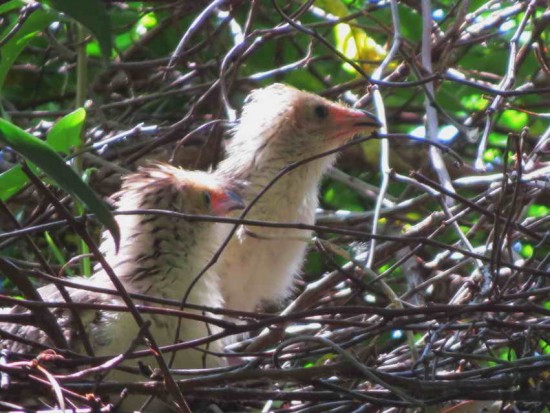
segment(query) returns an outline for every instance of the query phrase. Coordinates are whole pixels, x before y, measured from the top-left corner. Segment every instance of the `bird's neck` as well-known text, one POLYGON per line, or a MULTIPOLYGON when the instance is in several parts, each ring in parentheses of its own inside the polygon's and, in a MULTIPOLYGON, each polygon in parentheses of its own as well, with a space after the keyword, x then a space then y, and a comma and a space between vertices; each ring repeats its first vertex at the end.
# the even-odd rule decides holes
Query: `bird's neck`
MULTIPOLYGON (((240 136, 235 136, 239 141, 232 144, 229 150, 229 155, 219 166, 218 173, 247 181, 248 185, 244 199, 249 202, 280 174, 286 168, 311 156, 315 153, 275 144, 268 139, 262 141, 251 137, 248 142, 240 136)), ((252 210, 250 216, 256 218, 267 218, 271 220, 295 220, 300 218, 300 210, 307 209, 314 210, 317 205, 317 196, 319 183, 324 173, 335 162, 335 154, 312 161, 307 162, 284 174, 262 197, 260 202, 261 206, 252 210)))

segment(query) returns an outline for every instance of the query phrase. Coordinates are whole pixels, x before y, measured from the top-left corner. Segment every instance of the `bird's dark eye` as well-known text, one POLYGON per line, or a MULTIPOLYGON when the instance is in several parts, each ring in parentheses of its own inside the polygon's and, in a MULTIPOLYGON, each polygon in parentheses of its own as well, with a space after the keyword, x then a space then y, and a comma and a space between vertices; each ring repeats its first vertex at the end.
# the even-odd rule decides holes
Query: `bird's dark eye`
POLYGON ((328 113, 328 108, 324 105, 316 105, 314 109, 315 116, 320 119, 324 119, 328 117, 329 111, 328 113))
POLYGON ((205 204, 209 206, 211 202, 211 197, 210 192, 206 191, 203 194, 203 196, 205 204))

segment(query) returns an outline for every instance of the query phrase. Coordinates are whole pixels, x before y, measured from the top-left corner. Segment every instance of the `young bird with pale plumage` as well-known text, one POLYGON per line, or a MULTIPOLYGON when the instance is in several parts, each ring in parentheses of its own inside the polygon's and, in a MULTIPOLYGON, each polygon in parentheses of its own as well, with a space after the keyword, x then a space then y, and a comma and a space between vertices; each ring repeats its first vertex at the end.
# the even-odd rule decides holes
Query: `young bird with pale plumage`
MULTIPOLYGON (((128 292, 181 301, 193 280, 203 269, 221 242, 220 232, 214 223, 191 221, 171 216, 155 214, 132 214, 116 216, 121 232, 120 250, 116 252, 112 240, 108 234, 101 248, 110 264, 128 292)), ((231 181, 203 172, 192 172, 161 164, 144 168, 124 178, 117 209, 122 211, 155 209, 190 214, 223 216, 236 209, 241 209, 245 206, 232 189, 231 181)), ((78 310, 95 356, 116 356, 127 351, 132 342, 138 335, 139 327, 130 313, 99 310, 78 310)), ((210 307, 221 307, 223 302, 217 275, 212 271, 207 271, 191 290, 187 303, 210 307)), ((160 346, 174 343, 178 317, 161 314, 144 314, 144 319, 151 321, 150 330, 160 346)), ((83 345, 71 313, 66 309, 57 308, 53 311, 71 349, 84 355, 83 345)), ((203 338, 220 331, 219 327, 183 317, 179 341, 203 338)), ((67 288, 75 303, 125 305, 117 296, 74 288, 67 288)), ((33 326, 3 323, 0 328, 28 340, 50 346, 54 345, 43 331, 33 326)), ((183 350, 177 352, 173 368, 201 368, 203 364, 203 352, 195 350, 183 350)), ((91 278, 78 277, 70 280, 82 285, 114 289, 109 277, 99 268, 91 278)), ((41 296, 46 302, 62 302, 62 298, 54 284, 38 289, 41 296)), ((17 342, 4 340, 2 346, 12 352, 31 352, 32 346, 17 342)), ((207 356, 206 365, 217 365, 217 357, 207 356)), ((220 345, 215 342, 208 349, 221 352, 220 345)), ((145 359, 153 367, 157 367, 153 357, 145 359)), ((10 312, 23 312, 24 308, 16 307, 10 312)), ((137 304, 159 305, 134 300, 137 304)), ((199 310, 185 310, 202 316, 199 310)), ((121 379, 120 375, 114 374, 109 378, 121 379)), ((137 361, 127 363, 137 367, 137 361)), ((124 380, 136 380, 124 375, 124 380)))
MULTIPOLYGON (((265 186, 274 179, 279 172, 291 164, 338 147, 360 132, 370 133, 380 126, 378 119, 370 113, 327 100, 319 96, 280 84, 276 84, 253 91, 247 99, 240 119, 228 148, 228 154, 215 173, 224 179, 246 180, 248 184, 243 194, 246 203, 250 203, 265 186)), ((276 301, 288 297, 302 264, 311 232, 289 229, 253 227, 241 229, 221 255, 215 269, 220 276, 222 292, 226 307, 233 310, 252 311, 264 300, 276 301)), ((249 219, 258 220, 313 224, 318 203, 318 189, 322 176, 335 161, 337 155, 331 155, 302 165, 284 176, 260 198, 247 215, 249 219)))

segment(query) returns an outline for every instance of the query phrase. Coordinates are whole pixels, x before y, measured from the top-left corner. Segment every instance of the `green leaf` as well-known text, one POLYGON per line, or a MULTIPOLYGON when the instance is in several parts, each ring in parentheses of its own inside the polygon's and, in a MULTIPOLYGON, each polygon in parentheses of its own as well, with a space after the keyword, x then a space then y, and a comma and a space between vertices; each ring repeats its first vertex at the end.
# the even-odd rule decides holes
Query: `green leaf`
POLYGON ((112 235, 116 245, 118 246, 120 239, 120 234, 118 226, 111 212, 106 205, 96 194, 78 175, 73 169, 68 166, 55 150, 54 150, 46 143, 28 133, 9 122, 0 118, 0 141, 12 148, 38 167, 64 190, 79 199, 91 212, 95 214, 98 220, 105 225, 112 235))
POLYGON ((110 18, 103 4, 100 0, 48 0, 52 7, 66 14, 90 30, 92 34, 96 37, 100 45, 103 56, 107 59, 110 58, 112 51, 111 26, 110 18))
POLYGON ((24 6, 26 4, 21 0, 12 0, 0 5, 0 14, 2 14, 15 10, 24 6))
MULTIPOLYGON (((54 125, 49 132, 46 139, 47 144, 54 150, 66 154, 70 154, 70 148, 74 146, 78 146, 80 142, 80 136, 86 114, 85 109, 81 108, 65 116, 54 125)), ((0 199, 6 201, 19 192, 30 181, 19 165, 18 165, 0 174, 0 199)), ((29 166, 33 172, 39 173, 39 171, 32 162, 29 166)))
POLYGON ((334 181, 328 181, 327 190, 324 192, 323 201, 332 208, 358 212, 364 211, 363 202, 357 193, 344 184, 334 181))
POLYGON ((527 216, 532 217, 541 218, 550 215, 550 207, 540 204, 533 204, 528 207, 527 216))
POLYGON ((522 257, 528 259, 532 257, 535 251, 533 245, 525 243, 527 244, 521 244, 521 248, 519 252, 522 257))
MULTIPOLYGON (((44 233, 44 237, 49 248, 53 256, 59 265, 64 266, 67 262, 62 252, 57 245, 55 241, 47 230, 44 233)), ((71 276, 75 275, 70 266, 65 266, 65 273, 71 276)))
POLYGON ((84 108, 80 108, 68 114, 56 123, 50 130, 47 136, 46 141, 51 148, 58 152, 69 154, 71 148, 80 145, 82 128, 86 117, 86 112, 84 108))
POLYGON ((528 114, 514 110, 506 110, 502 112, 501 117, 497 120, 497 125, 512 129, 518 131, 522 128, 527 125, 528 119, 528 114))
MULTIPOLYGON (((420 42, 422 35, 422 18, 418 12, 405 5, 401 3, 399 5, 399 10, 401 26, 401 31, 404 38, 414 43, 420 42)), ((383 11, 390 12, 387 9, 383 11)))
MULTIPOLYGON (((30 41, 40 34, 56 17, 55 13, 40 8, 33 11, 27 19, 17 31, 15 35, 6 42, 2 47, 0 51, 0 89, 2 89, 8 72, 16 59, 30 41)), ((10 31, 14 27, 11 25, 1 33, 0 38, 4 38, 10 31)))
POLYGON ((28 182, 28 177, 24 173, 19 165, 18 165, 0 174, 0 198, 2 201, 6 201, 19 192, 28 182))
POLYGON ((489 135, 489 144, 492 146, 505 149, 507 146, 508 136, 504 134, 497 132, 491 132, 489 135))
POLYGON ((480 94, 473 94, 471 95, 466 95, 460 98, 461 103, 465 109, 469 110, 482 111, 486 109, 490 102, 480 94))

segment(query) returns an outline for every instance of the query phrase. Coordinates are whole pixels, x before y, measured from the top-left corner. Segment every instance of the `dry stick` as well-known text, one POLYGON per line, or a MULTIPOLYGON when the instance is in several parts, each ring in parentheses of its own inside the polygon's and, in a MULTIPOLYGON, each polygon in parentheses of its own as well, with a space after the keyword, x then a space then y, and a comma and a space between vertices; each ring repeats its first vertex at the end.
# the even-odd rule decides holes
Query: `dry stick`
MULTIPOLYGON (((51 339, 55 345, 61 348, 67 348, 68 344, 59 325, 57 323, 56 319, 49 310, 41 311, 34 309, 31 311, 39 326, 51 339)), ((16 285, 18 289, 22 291, 25 297, 39 302, 43 300, 34 286, 26 276, 22 272, 11 267, 7 261, 0 260, 0 272, 4 273, 8 279, 9 279, 16 285)))
MULTIPOLYGON (((79 314, 74 309, 70 308, 70 311, 76 325, 76 328, 82 340, 84 348, 88 355, 93 357, 94 353, 87 334, 79 314)), ((25 239, 28 244, 40 263, 51 275, 55 275, 55 272, 44 257, 39 249, 30 236, 26 236, 25 239)), ((21 225, 13 215, 4 202, 0 200, 0 209, 7 215, 10 220, 19 230, 23 227, 21 225)), ((54 282, 56 287, 65 301, 72 304, 72 298, 63 285, 54 282)), ((59 278, 55 277, 57 281, 59 278)))
MULTIPOLYGON (((423 67, 428 73, 432 74, 432 26, 433 24, 431 6, 431 0, 421 0, 422 10, 422 31, 421 60, 423 67)), ((441 154, 435 147, 429 147, 429 153, 431 164, 437 176, 440 183, 448 190, 454 192, 449 173, 442 158, 441 154)), ((437 141, 438 121, 436 109, 426 95, 424 102, 426 114, 426 135, 428 140, 433 141, 437 141)), ((430 96, 435 96, 434 82, 430 82, 425 85, 426 90, 430 96)), ((450 199, 444 199, 444 202, 449 206, 450 199)))
MULTIPOLYGON (((45 302, 41 301, 14 298, 0 295, 0 304, 17 305, 30 309, 53 308, 72 308, 78 310, 103 310, 111 312, 131 312, 125 305, 88 303, 84 302, 80 303, 54 302, 50 301, 45 302)), ((154 307, 142 305, 135 306, 143 313, 152 314, 159 314, 167 316, 182 317, 198 321, 211 323, 222 328, 234 328, 235 324, 216 317, 210 317, 194 313, 189 313, 179 310, 162 307, 154 307)), ((22 314, 4 314, 0 313, 0 320, 7 321, 13 318, 17 319, 22 314)))
POLYGON ((443 80, 451 81, 453 82, 471 87, 496 96, 509 97, 521 96, 530 95, 537 95, 550 94, 550 87, 546 87, 532 88, 527 90, 523 89, 517 90, 502 90, 487 86, 480 83, 465 79, 449 73, 441 75, 437 75, 443 80))
POLYGON ((278 361, 279 354, 285 347, 298 342, 310 341, 320 343, 330 348, 341 356, 343 360, 344 360, 362 373, 371 381, 389 390, 394 394, 398 396, 403 400, 408 402, 416 406, 422 406, 425 404, 404 392, 400 389, 385 382, 375 373, 373 369, 366 366, 355 358, 341 347, 329 340, 323 337, 302 336, 298 336, 287 340, 279 345, 275 350, 273 357, 276 366, 280 368, 278 361))
MULTIPOLYGON (((505 222, 506 218, 498 216, 496 214, 478 206, 477 204, 455 193, 448 191, 440 185, 426 177, 416 172, 412 172, 411 176, 422 183, 436 189, 437 191, 442 193, 447 196, 451 197, 466 205, 476 211, 492 219, 498 219, 505 222)), ((542 236, 519 223, 510 223, 513 228, 524 234, 529 236, 538 241, 546 244, 550 244, 550 240, 545 240, 542 236)))
POLYGON ((172 394, 181 411, 185 413, 191 413, 189 408, 179 388, 176 384, 161 353, 154 337, 146 326, 144 326, 145 322, 126 290, 123 284, 114 272, 105 258, 101 253, 97 246, 84 227, 74 219, 71 214, 59 201, 33 172, 29 169, 27 165, 23 164, 22 169, 29 178, 38 189, 47 196, 51 203, 55 206, 59 213, 65 217, 70 225, 86 243, 96 258, 101 264, 113 284, 120 293, 123 300, 130 310, 132 315, 139 327, 144 329, 143 335, 148 341, 152 352, 162 372, 166 382, 167 387, 172 394))
POLYGON ((166 71, 173 69, 174 65, 176 59, 178 59, 192 35, 201 27, 209 16, 213 13, 215 9, 224 4, 228 0, 215 0, 208 5, 195 19, 189 26, 188 30, 184 34, 173 53, 169 61, 167 66, 166 71))
MULTIPOLYGON (((208 216, 184 214, 172 211, 147 209, 143 210, 119 211, 116 215, 164 215, 192 222, 196 221, 226 223, 230 224, 274 228, 285 228, 353 236, 363 239, 370 239, 375 237, 379 240, 386 241, 408 243, 421 243, 445 249, 462 254, 468 257, 486 261, 490 260, 485 256, 431 239, 416 237, 381 235, 373 235, 363 231, 323 225, 313 225, 297 223, 262 221, 233 218, 223 218, 208 216)), ((61 220, 52 223, 30 228, 10 232, 8 236, 16 236, 60 227, 67 224, 67 220, 61 220)), ((517 266, 512 263, 504 263, 508 268, 538 275, 547 275, 547 272, 533 268, 517 266)), ((173 301, 160 299, 133 293, 129 296, 154 302, 173 304, 173 301)), ((480 207, 474 203, 474 209, 491 218, 493 213, 480 207)), ((245 316, 253 313, 231 310, 223 310, 238 316, 245 316)), ((86 286, 85 288, 95 291, 105 292, 113 294, 112 290, 86 286)), ((430 221, 443 219, 443 213, 438 213, 427 219, 430 221)), ((80 217, 76 217, 75 221, 80 223, 94 215, 90 214, 80 217)), ((471 202, 456 195, 458 199, 470 206, 471 202)), ((200 309, 205 307, 185 304, 185 307, 200 309)), ((537 240, 545 241, 542 237, 531 232, 537 240)), ((222 312, 218 309, 212 308, 207 311, 222 312)), ((518 223, 517 228, 526 228, 518 223)), ((70 286, 68 281, 59 281, 70 286)), ((120 295, 115 291, 114 294, 120 295)), ((0 234, 1 239, 3 234, 0 234)))
POLYGON ((293 16, 288 16, 281 8, 276 0, 272 0, 272 4, 273 4, 278 14, 291 26, 298 31, 316 39, 342 60, 351 65, 357 72, 361 74, 364 79, 370 83, 371 79, 365 71, 356 62, 349 58, 338 50, 323 37, 316 32, 315 30, 307 28, 293 19, 293 16))
MULTIPOLYGON (((523 206, 525 203, 518 203, 519 194, 521 187, 521 183, 523 175, 523 158, 522 150, 525 136, 527 132, 527 128, 524 128, 519 136, 515 139, 514 139, 516 159, 516 179, 513 191, 510 210, 502 232, 503 236, 502 244, 504 244, 504 237, 507 236, 513 217, 519 218, 519 214, 521 211, 521 207, 518 212, 518 206, 523 206)), ((492 267, 495 275, 499 274, 502 251, 502 246, 497 249, 497 255, 493 264, 491 261, 491 269, 492 267), (498 268, 494 269, 494 263, 498 265, 498 268)), ((513 278, 510 277, 500 291, 505 291, 508 287, 513 278)), ((511 248, 510 238, 508 237, 507 247, 511 248)), ((512 252, 509 252, 508 257, 512 256, 512 252)), ((508 150, 506 153, 506 158, 508 155, 508 150)), ((505 175, 507 175, 507 171, 505 170, 505 175)), ((514 138, 514 134, 510 137, 514 138)), ((504 165, 508 165, 507 161, 504 165)), ((499 292, 499 296, 503 293, 499 292)))
MULTIPOLYGON (((511 88, 515 82, 516 70, 518 69, 516 60, 518 51, 518 45, 520 37, 524 30, 531 15, 535 10, 536 0, 532 0, 528 3, 524 3, 526 8, 525 13, 520 22, 516 31, 510 40, 510 51, 506 73, 499 86, 500 88, 507 89, 511 88)), ((498 95, 493 101, 486 111, 486 118, 484 131, 479 142, 475 164, 476 169, 484 170, 483 156, 489 135, 494 125, 494 115, 499 108, 504 104, 504 96, 498 95)))
MULTIPOLYGON (((308 307, 310 303, 315 301, 328 289, 332 288, 346 278, 337 271, 331 273, 327 276, 315 282, 308 284, 302 294, 298 297, 282 312, 282 316, 286 316, 308 307)), ((271 343, 272 334, 269 330, 265 330, 247 347, 247 351, 256 351, 261 348, 264 348, 267 344, 271 343)), ((468 251, 464 251, 465 255, 470 257, 486 261, 489 259, 479 254, 473 254, 468 251)), ((414 237, 419 243, 428 244, 437 243, 437 241, 425 238, 414 237)), ((354 264, 350 263, 343 267, 347 270, 353 268, 354 264)), ((455 250, 456 247, 450 246, 444 246, 439 246, 446 249, 455 250)), ((395 242, 403 241, 406 237, 396 237, 395 242)), ((548 272, 536 270, 541 275, 548 275, 548 272)), ((514 265, 516 270, 522 271, 525 269, 514 265)), ((415 231, 421 230, 420 228, 416 228, 415 231)), ((531 273, 531 269, 527 272, 531 273)), ((356 259, 361 259, 361 256, 356 259)), ((379 239, 383 238, 379 236, 379 239)))
MULTIPOLYGON (((378 223, 383 202, 386 195, 389 183, 390 168, 389 159, 389 141, 383 138, 380 143, 381 150, 380 163, 380 167, 382 178, 380 192, 375 205, 372 223, 372 233, 376 234, 378 227, 378 223)), ((392 16, 392 23, 395 33, 390 51, 381 64, 374 72, 372 77, 375 81, 381 79, 384 71, 392 61, 399 49, 401 40, 399 14, 396 0, 392 0, 390 4, 392 16)), ((382 96, 376 84, 372 89, 373 98, 378 118, 382 123, 380 130, 383 134, 388 132, 386 112, 382 96)), ((371 268, 374 258, 374 253, 376 246, 375 240, 372 240, 369 247, 370 251, 366 265, 367 268, 371 268)))
MULTIPOLYGON (((46 274, 37 270, 27 270, 26 272, 33 277, 51 282, 57 282, 61 285, 77 289, 116 296, 121 296, 117 290, 109 288, 97 287, 92 285, 69 281, 71 279, 60 278, 46 274)), ((268 315, 255 312, 251 313, 243 311, 229 310, 192 304, 186 304, 184 308, 189 309, 201 310, 218 314, 224 314, 229 313, 229 315, 247 317, 252 315, 256 318, 265 318, 270 316, 268 315)), ((129 293, 130 297, 146 302, 160 304, 164 306, 179 306, 180 300, 172 300, 149 295, 134 293, 129 293)), ((222 328, 232 328, 234 324, 227 321, 222 321, 218 318, 205 318, 208 320, 216 320, 222 328)), ((0 256, 0 263, 7 263, 12 270, 22 272, 21 268, 12 263, 6 259, 0 256)), ((8 299, 8 305, 16 305, 20 302, 25 301, 9 301, 17 299, 0 295, 0 303, 8 299)), ((161 307, 157 307, 159 311, 179 311, 177 310, 172 310, 161 307)), ((83 304, 81 303, 69 304, 71 305, 78 306, 83 304)), ((143 215, 139 210, 135 214, 143 215)), ((0 312, 0 318, 6 315, 0 312)), ((45 301, 43 305, 49 305, 45 301)), ((194 315, 198 318, 203 316, 194 315)), ((141 306, 138 308, 145 308, 145 306, 141 306)))
MULTIPOLYGON (((377 199, 372 220, 372 232, 374 236, 377 233, 380 214, 389 184, 391 167, 390 166, 390 150, 388 138, 380 141, 381 152, 380 161, 380 167, 382 179, 379 195, 377 199)), ((396 0, 392 0, 390 4, 394 34, 391 48, 389 52, 385 57, 382 63, 374 72, 372 76, 373 80, 380 80, 384 72, 394 58, 400 48, 401 42, 400 21, 399 12, 396 0)), ((372 92, 378 119, 382 121, 381 132, 387 134, 388 130, 386 113, 384 103, 380 92, 377 85, 374 85, 372 92)), ((372 269, 376 247, 376 239, 374 238, 370 241, 369 252, 364 269, 372 278, 377 278, 372 269)), ((382 281, 382 285, 389 300, 398 308, 402 308, 404 306, 395 293, 386 283, 382 281)), ((418 359, 418 354, 414 342, 414 338, 412 332, 407 331, 406 336, 413 360, 418 359)))
POLYGON ((23 25, 32 14, 35 11, 43 7, 38 3, 30 3, 21 8, 18 14, 18 20, 11 29, 4 37, 5 38, 0 39, 0 49, 11 39, 12 39, 22 27, 23 25))

